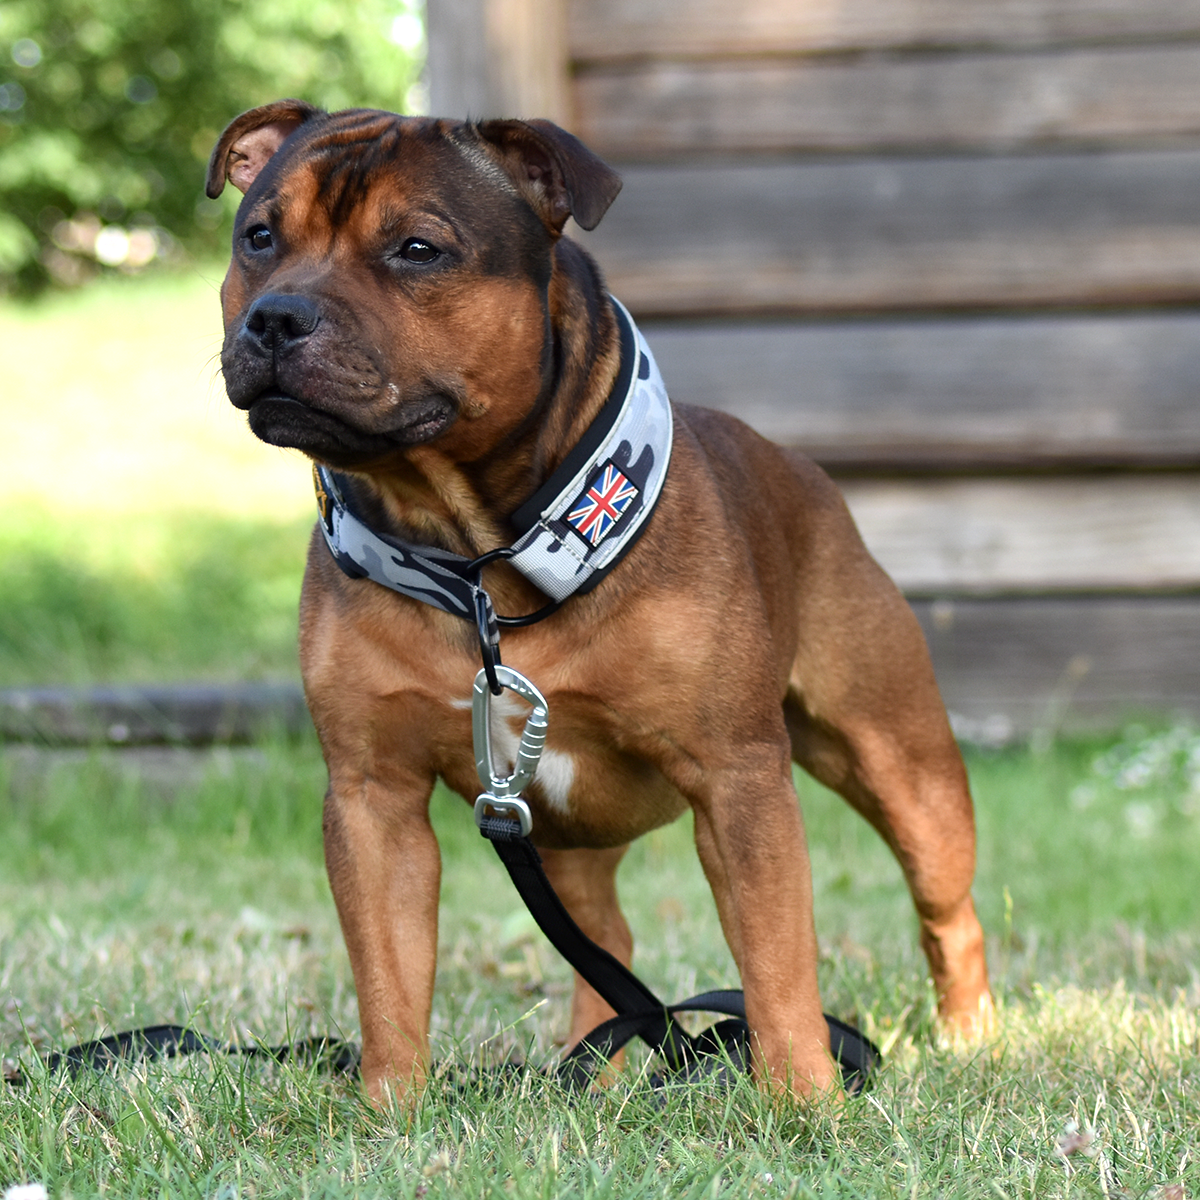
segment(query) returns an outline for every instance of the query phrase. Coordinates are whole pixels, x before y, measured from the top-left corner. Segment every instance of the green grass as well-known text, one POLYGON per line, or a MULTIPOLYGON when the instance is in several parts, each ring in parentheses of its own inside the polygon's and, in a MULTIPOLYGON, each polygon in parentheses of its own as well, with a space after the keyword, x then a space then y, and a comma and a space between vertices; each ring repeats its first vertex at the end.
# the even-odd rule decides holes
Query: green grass
POLYGON ((214 359, 220 345, 219 268, 208 267, 180 276, 158 274, 135 280, 112 280, 81 293, 52 296, 31 307, 0 301, 0 356, 5 364, 0 406, 8 453, 0 483, 0 563, 0 687, 29 684, 296 677, 296 599, 315 507, 306 460, 258 443, 222 393, 214 359))
MULTIPOLYGON (((0 1092, 0 1183, 36 1178, 58 1195, 700 1196, 1103 1195, 1200 1182, 1193 1155, 1200 1118, 1200 984, 1194 870, 1168 876, 1161 864, 1195 862, 1199 826, 1190 769, 1200 738, 1170 730, 1111 746, 1075 744, 970 757, 982 837, 977 895, 988 930, 1002 1023, 996 1040, 974 1050, 941 1045, 900 874, 873 833, 842 804, 805 780, 800 788, 813 850, 823 993, 827 1009, 856 1020, 887 1049, 887 1067, 867 1097, 838 1114, 779 1110, 749 1087, 655 1096, 634 1071, 608 1094, 569 1101, 535 1076, 498 1091, 463 1086, 464 1071, 516 1055, 548 1063, 565 1023, 570 974, 530 923, 459 799, 438 792, 433 809, 446 864, 434 1040, 439 1062, 459 1075, 438 1078, 415 1115, 369 1112, 352 1086, 296 1067, 262 1067, 209 1056, 72 1080, 39 1072, 35 1053, 139 1022, 190 1021, 205 1032, 277 1040, 333 1030, 355 1036, 357 1019, 349 970, 320 861, 319 811, 325 773, 311 741, 213 753, 199 778, 167 792, 140 782, 109 752, 59 760, 48 772, 8 754, 9 796, 0 831, 0 1053, 25 1064, 28 1086, 0 1092), (1071 1122, 1095 1138, 1086 1152, 1060 1159, 1054 1149, 1071 1122)), ((622 891, 638 943, 637 969, 673 997, 735 978, 683 822, 641 840, 622 869, 622 891)))
POLYGON ((296 607, 311 521, 307 515, 287 521, 178 513, 118 522, 109 517, 83 516, 67 521, 46 511, 15 510, 0 531, 0 686, 195 679, 244 679, 296 677, 296 607))
POLYGON ((244 416, 227 403, 217 370, 222 328, 217 290, 221 271, 213 266, 178 276, 159 274, 136 280, 112 280, 81 293, 55 296, 33 307, 0 301, 0 353, 4 365, 0 404, 7 453, 0 491, 5 510, 46 509, 68 520, 102 516, 129 521, 181 512, 266 519, 290 518, 313 510, 309 473, 302 456, 262 445, 247 431, 244 416))

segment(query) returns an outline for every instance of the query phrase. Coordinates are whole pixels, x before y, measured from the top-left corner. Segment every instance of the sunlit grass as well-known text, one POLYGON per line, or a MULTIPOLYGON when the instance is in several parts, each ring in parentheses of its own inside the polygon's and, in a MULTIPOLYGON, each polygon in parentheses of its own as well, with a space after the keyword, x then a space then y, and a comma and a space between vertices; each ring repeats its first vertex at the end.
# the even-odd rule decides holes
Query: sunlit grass
POLYGON ((218 289, 223 270, 214 263, 180 275, 156 274, 141 278, 109 280, 77 293, 55 294, 33 306, 0 301, 0 415, 6 446, 4 470, 0 475, 0 504, 20 521, 26 509, 49 511, 61 517, 104 516, 116 520, 183 512, 270 521, 289 520, 311 510, 311 485, 303 458, 259 443, 226 399, 218 372, 221 329, 218 289))
POLYGON ((110 281, 81 293, 54 296, 32 307, 0 303, 0 353, 5 364, 0 409, 8 452, 0 479, 0 562, 0 685, 295 676, 295 608, 314 504, 306 460, 261 444, 223 395, 215 357, 220 347, 219 269, 214 266, 184 275, 110 281))
MULTIPOLYGON (((0 1092, 0 1182, 39 1178, 56 1194, 351 1195, 683 1196, 932 1195, 1006 1196, 1141 1195, 1178 1180, 1195 1190, 1194 1131, 1200 1124, 1200 949, 1190 875, 1174 880, 1179 904, 1119 930, 1120 895, 1155 887, 1155 855, 1170 855, 1183 829, 1165 822, 1145 833, 1144 851, 1129 861, 1125 835, 1102 842, 1066 815, 1076 788, 1110 789, 1089 802, 1114 822, 1143 797, 1095 770, 1107 747, 1095 744, 970 757, 984 846, 977 892, 988 927, 1001 1018, 997 1038, 978 1049, 941 1045, 900 873, 874 834, 845 805, 806 783, 801 790, 814 854, 821 985, 827 1009, 858 1021, 888 1050, 885 1072, 839 1119, 776 1109, 751 1089, 690 1088, 663 1101, 630 1074, 607 1095, 569 1102, 535 1075, 497 1089, 462 1087, 464 1071, 515 1056, 550 1064, 565 1024, 571 974, 533 927, 461 800, 439 791, 432 809, 445 863, 434 1039, 441 1074, 414 1118, 365 1111, 352 1085, 292 1067, 271 1069, 208 1057, 76 1081, 40 1076, 33 1053, 141 1022, 189 1021, 205 1033, 276 1041, 323 1032, 357 1036, 354 992, 320 858, 319 812, 325 774, 314 744, 307 739, 197 757, 199 776, 164 793, 131 777, 126 759, 108 752, 59 759, 47 773, 10 758, 9 800, 0 830, 0 1054, 24 1063, 28 1086, 0 1092), (1101 892, 1055 898, 1045 882, 1061 861, 1086 855, 1096 876, 1121 881, 1104 907, 1101 892), (1065 1158, 1055 1150, 1073 1126, 1087 1145, 1065 1158)), ((667 997, 735 980, 685 821, 639 841, 621 869, 622 894, 636 935, 638 970, 667 997)), ((1148 785, 1163 806, 1178 806, 1189 794, 1185 779, 1162 776, 1148 785)), ((1123 762, 1136 762, 1144 743, 1126 746, 1123 762)))

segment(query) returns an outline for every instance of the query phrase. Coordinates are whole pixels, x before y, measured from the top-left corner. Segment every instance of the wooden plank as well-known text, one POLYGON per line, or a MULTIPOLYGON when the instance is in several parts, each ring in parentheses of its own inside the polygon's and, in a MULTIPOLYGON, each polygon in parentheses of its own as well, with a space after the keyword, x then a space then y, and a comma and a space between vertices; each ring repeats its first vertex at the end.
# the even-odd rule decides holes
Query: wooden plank
POLYGON ((1168 310, 1151 313, 840 321, 642 323, 671 393, 675 399, 731 412, 774 441, 801 447, 830 468, 908 470, 1019 467, 1200 465, 1200 313, 1168 310))
POLYGON ((639 315, 753 312, 821 312, 1015 305, 1109 305, 1200 300, 1200 222, 1196 218, 1196 198, 1200 191, 1200 150, 986 157, 825 160, 716 167, 630 165, 624 170, 625 190, 596 232, 581 236, 605 269, 611 288, 639 315))
POLYGON ((461 118, 508 117, 546 117, 568 127, 571 123, 565 19, 562 0, 437 0, 427 11, 428 52, 426 74, 429 82, 431 109, 436 115, 461 118))
POLYGON ((869 549, 907 595, 1039 593, 1100 591, 1200 589, 1200 472, 1172 474, 1111 474, 1068 478, 1030 477, 899 480, 841 480, 842 490, 869 549))
POLYGON ((710 62, 652 61, 584 71, 574 81, 578 134, 599 153, 626 158, 757 151, 864 151, 920 147, 1028 146, 1058 142, 1108 144, 1200 134, 1200 43, 1174 45, 1075 50, 1068 52, 906 56, 902 58, 853 60, 800 57, 710 62))
POLYGON ((1200 719, 1200 597, 961 599, 916 602, 913 606, 926 633, 938 680, 957 732, 967 740, 1000 743, 1037 731, 1111 730, 1131 719, 1200 719))
POLYGON ((724 55, 843 51, 966 46, 1041 46, 1067 43, 1200 36, 1200 4, 1195 0, 853 0, 746 0, 734 5, 725 0, 572 0, 568 6, 568 38, 573 59, 585 61, 653 55, 724 55))

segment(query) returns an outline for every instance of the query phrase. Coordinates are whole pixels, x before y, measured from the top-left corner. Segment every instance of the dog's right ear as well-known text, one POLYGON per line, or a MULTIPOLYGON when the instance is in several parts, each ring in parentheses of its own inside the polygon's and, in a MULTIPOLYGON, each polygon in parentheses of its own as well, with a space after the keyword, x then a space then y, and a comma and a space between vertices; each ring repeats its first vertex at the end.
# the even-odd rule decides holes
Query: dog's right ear
POLYGON ((324 111, 300 100, 284 99, 247 111, 233 120, 221 135, 209 161, 206 185, 206 196, 214 199, 221 195, 227 178, 242 194, 246 192, 262 169, 290 134, 303 123, 324 111))
POLYGON ((585 230, 594 229, 621 189, 620 176, 573 135, 547 120, 519 120, 491 119, 479 123, 476 127, 480 135, 500 151, 503 165, 547 227, 557 237, 570 215, 585 230))

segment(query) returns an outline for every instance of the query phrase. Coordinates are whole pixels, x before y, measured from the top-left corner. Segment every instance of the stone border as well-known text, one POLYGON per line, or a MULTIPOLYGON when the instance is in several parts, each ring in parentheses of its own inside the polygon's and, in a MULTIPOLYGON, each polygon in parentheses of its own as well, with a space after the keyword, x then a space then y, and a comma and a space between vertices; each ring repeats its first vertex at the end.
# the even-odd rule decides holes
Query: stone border
POLYGON ((85 687, 32 687, 0 690, 0 740, 55 745, 201 745, 248 742, 272 733, 293 737, 312 728, 301 686, 290 682, 225 684, 114 685, 85 687))

